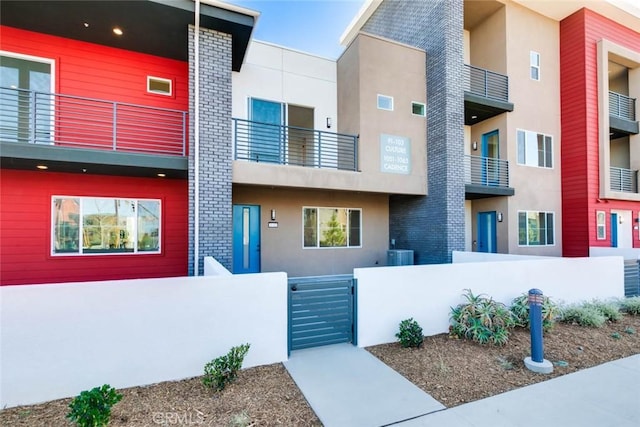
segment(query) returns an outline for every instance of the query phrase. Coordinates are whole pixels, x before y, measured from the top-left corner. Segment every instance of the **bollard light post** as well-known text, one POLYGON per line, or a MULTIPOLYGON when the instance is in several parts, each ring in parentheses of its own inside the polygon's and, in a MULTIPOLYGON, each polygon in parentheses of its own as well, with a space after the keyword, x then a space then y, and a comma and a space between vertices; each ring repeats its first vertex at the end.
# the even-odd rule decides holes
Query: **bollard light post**
POLYGON ((543 354, 543 341, 542 314, 543 294, 541 290, 537 289, 531 289, 528 294, 528 298, 531 342, 531 356, 524 359, 525 366, 530 370, 534 372, 546 374, 553 372, 553 365, 549 361, 544 359, 543 354))

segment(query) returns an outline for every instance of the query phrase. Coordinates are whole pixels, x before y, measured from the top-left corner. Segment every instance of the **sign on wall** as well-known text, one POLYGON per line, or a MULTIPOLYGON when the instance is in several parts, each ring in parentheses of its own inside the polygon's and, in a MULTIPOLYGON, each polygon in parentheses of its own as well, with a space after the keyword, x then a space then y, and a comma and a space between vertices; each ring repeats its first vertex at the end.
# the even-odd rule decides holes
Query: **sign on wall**
POLYGON ((406 137, 382 134, 380 136, 380 147, 381 171, 385 173, 406 174, 410 174, 411 170, 411 148, 410 139, 406 137))

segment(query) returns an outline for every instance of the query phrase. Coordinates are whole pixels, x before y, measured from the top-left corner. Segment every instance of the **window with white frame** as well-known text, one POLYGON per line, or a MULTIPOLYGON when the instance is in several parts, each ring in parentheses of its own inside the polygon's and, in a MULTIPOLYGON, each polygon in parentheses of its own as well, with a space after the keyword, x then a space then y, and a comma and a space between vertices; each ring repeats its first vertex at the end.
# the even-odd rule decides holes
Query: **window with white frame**
POLYGON ((605 240, 606 238, 606 213, 603 211, 597 211, 596 214, 596 234, 597 240, 605 240))
POLYGON ((377 108, 380 109, 384 110, 393 111, 394 107, 394 102, 393 97, 384 95, 377 94, 377 108))
POLYGON ((519 211, 518 216, 519 246, 550 246, 555 244, 554 233, 554 212, 525 211, 519 211))
POLYGON ((52 251, 53 255, 86 254, 138 253, 159 253, 161 240, 161 200, 76 197, 70 196, 54 196, 52 200, 52 251))
POLYGON ((552 136, 530 131, 522 130, 517 130, 517 160, 518 164, 529 166, 549 168, 553 168, 553 138, 552 136))
POLYGON ((414 101, 411 105, 412 109, 412 114, 415 115, 423 117, 427 116, 426 115, 426 105, 423 103, 414 101))
POLYGON ((362 231, 361 220, 362 216, 361 209, 341 208, 309 207, 303 207, 303 248, 324 248, 357 247, 361 247, 361 235, 362 231))
POLYGON ((147 92, 161 95, 172 96, 172 85, 173 83, 171 79, 162 78, 158 77, 151 76, 147 76, 147 92))
POLYGON ((532 80, 539 81, 540 79, 540 55, 539 53, 534 51, 530 51, 530 77, 532 80))

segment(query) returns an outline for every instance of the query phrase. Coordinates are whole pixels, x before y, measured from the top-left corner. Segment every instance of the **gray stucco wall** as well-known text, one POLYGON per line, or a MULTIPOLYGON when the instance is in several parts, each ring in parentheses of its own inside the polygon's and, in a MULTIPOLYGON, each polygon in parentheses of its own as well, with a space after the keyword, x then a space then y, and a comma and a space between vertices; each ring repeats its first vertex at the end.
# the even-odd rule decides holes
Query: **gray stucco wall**
MULTIPOLYGON (((232 71, 231 66, 232 52, 231 35, 206 29, 200 31, 200 83, 200 96, 199 155, 200 159, 199 171, 200 202, 199 213, 199 275, 203 274, 203 256, 213 256, 228 269, 232 269, 232 151, 231 107, 232 71)), ((194 275, 195 193, 195 128, 194 124, 195 110, 195 68, 194 27, 189 26, 189 111, 190 115, 189 128, 189 275, 194 275)))
POLYGON ((390 197, 390 239, 396 239, 396 248, 415 250, 416 264, 441 263, 451 262, 451 252, 455 250, 464 251, 464 207, 465 193, 463 168, 464 148, 463 29, 463 0, 435 0, 405 1, 385 0, 363 27, 363 31, 391 39, 426 50, 427 96, 427 172, 428 197, 394 196, 390 197))

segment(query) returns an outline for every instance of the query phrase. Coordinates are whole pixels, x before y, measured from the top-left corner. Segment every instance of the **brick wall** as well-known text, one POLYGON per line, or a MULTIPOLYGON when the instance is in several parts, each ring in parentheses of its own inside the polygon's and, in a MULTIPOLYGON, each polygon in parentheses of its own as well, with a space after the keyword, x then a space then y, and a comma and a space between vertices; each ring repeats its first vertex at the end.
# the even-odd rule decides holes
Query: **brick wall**
POLYGON ((364 26, 363 31, 391 39, 426 50, 427 90, 427 172, 428 197, 391 196, 390 201, 390 239, 396 239, 396 248, 414 249, 415 253, 415 262, 419 264, 451 262, 451 251, 464 249, 464 205, 465 193, 463 168, 464 142, 463 49, 463 0, 391 1, 387 0, 382 3, 364 26))
MULTIPOLYGON (((199 275, 203 274, 203 256, 212 256, 228 269, 232 269, 232 168, 231 91, 231 63, 232 55, 230 35, 207 29, 200 29, 200 79, 199 172, 199 275)), ((189 275, 194 275, 195 207, 195 129, 194 125, 195 109, 195 68, 194 27, 189 27, 189 109, 190 113, 189 150, 189 275)))

